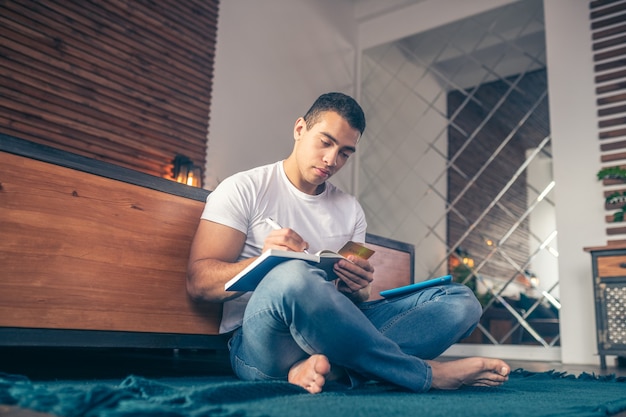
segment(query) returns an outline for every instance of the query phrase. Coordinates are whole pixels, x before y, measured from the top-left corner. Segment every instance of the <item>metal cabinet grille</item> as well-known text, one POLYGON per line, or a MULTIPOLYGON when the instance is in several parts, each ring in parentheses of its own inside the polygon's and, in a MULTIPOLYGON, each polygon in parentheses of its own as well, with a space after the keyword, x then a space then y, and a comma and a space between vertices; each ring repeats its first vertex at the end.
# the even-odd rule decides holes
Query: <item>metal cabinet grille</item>
POLYGON ((599 285, 599 291, 600 295, 599 300, 601 314, 600 318, 602 322, 602 331, 604 332, 602 336, 604 348, 609 349, 615 348, 626 349, 626 280, 620 280, 620 282, 613 282, 609 283, 601 282, 599 285))
POLYGON ((593 291, 594 293, 596 320, 597 348, 600 359, 601 369, 606 369, 606 355, 626 356, 626 245, 621 245, 609 245, 601 247, 593 247, 584 249, 592 255, 592 271, 594 279, 593 291))

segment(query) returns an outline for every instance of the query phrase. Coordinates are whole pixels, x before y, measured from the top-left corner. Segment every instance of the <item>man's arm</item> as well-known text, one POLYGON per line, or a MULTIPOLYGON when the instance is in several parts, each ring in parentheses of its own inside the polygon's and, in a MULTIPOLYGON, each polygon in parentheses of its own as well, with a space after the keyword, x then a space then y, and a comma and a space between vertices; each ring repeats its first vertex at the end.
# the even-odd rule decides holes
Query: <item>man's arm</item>
MULTIPOLYGON (((246 235, 240 231, 224 225, 205 220, 201 220, 192 243, 188 265, 187 282, 187 290, 192 299, 213 302, 222 302, 240 295, 240 292, 225 291, 224 286, 228 281, 256 259, 255 257, 236 262, 242 251, 246 240, 246 235)), ((265 239, 262 252, 272 248, 284 250, 302 251, 309 246, 295 231, 287 228, 282 229, 271 231, 265 239)))
POLYGON ((192 243, 187 271, 187 291, 192 298, 199 301, 222 302, 242 294, 238 292, 228 292, 224 290, 225 283, 251 263, 255 258, 246 259, 240 262, 236 262, 244 246, 246 237, 244 233, 227 226, 201 219, 192 243))

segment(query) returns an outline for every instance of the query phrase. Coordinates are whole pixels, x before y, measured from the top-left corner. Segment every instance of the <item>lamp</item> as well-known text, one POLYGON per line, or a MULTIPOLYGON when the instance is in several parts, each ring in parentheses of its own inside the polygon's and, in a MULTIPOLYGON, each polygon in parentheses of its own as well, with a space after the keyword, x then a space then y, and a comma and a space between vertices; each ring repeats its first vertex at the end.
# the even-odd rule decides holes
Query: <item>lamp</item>
POLYGON ((448 262, 448 266, 450 271, 454 270, 462 264, 467 268, 474 268, 474 259, 470 256, 468 252, 460 247, 458 247, 453 251, 455 252, 450 254, 448 262))
POLYGON ((190 158, 180 154, 175 156, 174 160, 172 162, 174 166, 173 171, 173 177, 177 182, 196 187, 202 187, 202 176, 200 167, 194 165, 190 158))

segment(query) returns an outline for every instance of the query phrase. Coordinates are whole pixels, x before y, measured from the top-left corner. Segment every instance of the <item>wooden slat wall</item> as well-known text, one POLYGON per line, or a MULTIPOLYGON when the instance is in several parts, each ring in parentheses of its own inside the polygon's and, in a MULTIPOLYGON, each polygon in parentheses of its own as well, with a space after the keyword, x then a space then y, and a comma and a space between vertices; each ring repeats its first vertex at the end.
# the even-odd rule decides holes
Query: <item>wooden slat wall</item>
MULTIPOLYGON (((590 15, 593 45, 595 78, 598 114, 598 138, 600 142, 601 158, 603 168, 615 166, 626 166, 626 0, 598 0, 590 2, 590 15)), ((608 244, 620 243, 626 239, 626 228, 623 223, 614 223, 612 214, 620 206, 612 205, 605 205, 607 212, 605 219, 607 223, 606 231, 608 244)), ((615 192, 620 192, 625 189, 624 182, 616 180, 603 180, 604 198, 615 192)))
POLYGON ((161 177, 171 176, 171 162, 176 154, 185 154, 197 165, 204 166, 206 149, 219 0, 161 0, 157 2, 146 0, 4 0, 0 4, 0 132, 161 177))

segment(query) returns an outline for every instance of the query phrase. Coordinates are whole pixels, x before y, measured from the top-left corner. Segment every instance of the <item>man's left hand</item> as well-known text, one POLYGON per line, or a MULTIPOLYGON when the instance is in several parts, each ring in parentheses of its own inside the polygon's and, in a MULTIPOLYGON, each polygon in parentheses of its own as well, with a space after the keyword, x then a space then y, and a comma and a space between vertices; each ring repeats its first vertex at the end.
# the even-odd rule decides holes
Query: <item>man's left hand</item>
POLYGON ((337 287, 339 291, 343 293, 355 302, 361 302, 366 301, 369 297, 371 287, 370 285, 374 278, 374 269, 368 260, 363 259, 353 255, 348 255, 347 260, 341 260, 335 264, 334 269, 338 277, 337 287))

